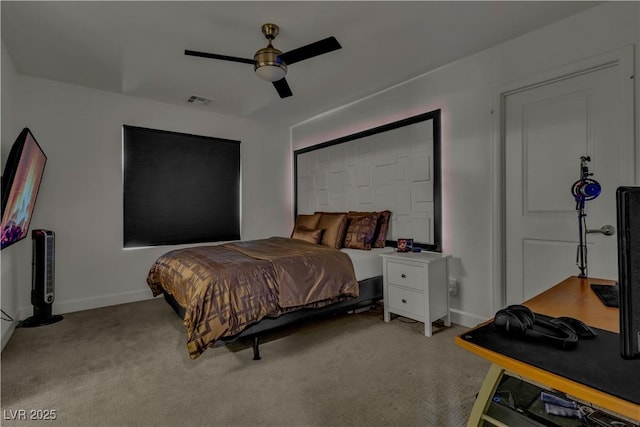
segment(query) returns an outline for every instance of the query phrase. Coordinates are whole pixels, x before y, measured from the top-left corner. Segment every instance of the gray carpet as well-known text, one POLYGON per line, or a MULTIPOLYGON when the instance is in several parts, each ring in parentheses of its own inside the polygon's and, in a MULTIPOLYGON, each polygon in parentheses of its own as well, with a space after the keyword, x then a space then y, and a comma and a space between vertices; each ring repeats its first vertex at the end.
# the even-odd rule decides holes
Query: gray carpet
POLYGON ((2 426, 52 425, 63 426, 463 426, 490 364, 455 345, 454 337, 466 329, 459 326, 438 329, 430 339, 421 335, 424 325, 397 316, 390 324, 383 323, 381 307, 358 314, 337 316, 268 334, 261 345, 262 360, 253 362, 251 346, 240 343, 215 345, 195 361, 189 359, 182 322, 164 301, 158 299, 68 314, 62 322, 42 327, 17 329, 2 353, 1 367, 2 426), (55 410, 56 421, 12 420, 23 409, 28 419, 32 410, 55 410))

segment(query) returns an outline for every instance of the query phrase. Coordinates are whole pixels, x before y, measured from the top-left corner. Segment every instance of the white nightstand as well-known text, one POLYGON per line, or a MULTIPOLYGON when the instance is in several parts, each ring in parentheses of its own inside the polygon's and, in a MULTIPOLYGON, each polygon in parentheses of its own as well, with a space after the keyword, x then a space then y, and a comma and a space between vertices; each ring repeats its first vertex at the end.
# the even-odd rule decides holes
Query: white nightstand
POLYGON ((449 296, 448 287, 448 260, 451 256, 444 256, 440 253, 433 252, 407 253, 392 252, 379 255, 383 258, 383 276, 384 321, 388 323, 390 319, 390 312, 425 323, 425 336, 430 337, 432 333, 432 322, 439 319, 443 319, 446 326, 450 326, 449 296))

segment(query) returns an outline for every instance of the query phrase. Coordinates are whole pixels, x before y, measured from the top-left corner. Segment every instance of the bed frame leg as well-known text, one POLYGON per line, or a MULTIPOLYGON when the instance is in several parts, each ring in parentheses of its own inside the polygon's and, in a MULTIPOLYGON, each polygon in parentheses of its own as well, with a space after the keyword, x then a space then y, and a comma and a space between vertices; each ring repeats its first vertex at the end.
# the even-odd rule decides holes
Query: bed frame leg
POLYGON ((253 360, 259 360, 261 359, 259 351, 259 340, 261 339, 257 335, 253 337, 252 346, 254 355, 253 360))

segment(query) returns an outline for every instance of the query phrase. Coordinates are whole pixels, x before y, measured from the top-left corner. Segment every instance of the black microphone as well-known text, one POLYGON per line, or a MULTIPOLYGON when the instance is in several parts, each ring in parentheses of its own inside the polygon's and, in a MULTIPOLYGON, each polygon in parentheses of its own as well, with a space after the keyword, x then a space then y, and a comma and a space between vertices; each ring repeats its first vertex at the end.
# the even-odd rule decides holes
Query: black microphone
POLYGON ((589 178, 581 179, 574 183, 571 190, 574 197, 576 201, 585 200, 592 200, 599 196, 601 192, 601 186, 596 180, 589 178))
POLYGON ((573 184, 571 188, 571 192, 577 204, 577 209, 581 208, 584 204, 585 201, 593 200, 601 194, 601 185, 591 177, 594 173, 590 173, 586 163, 591 160, 589 156, 581 156, 581 178, 573 184))

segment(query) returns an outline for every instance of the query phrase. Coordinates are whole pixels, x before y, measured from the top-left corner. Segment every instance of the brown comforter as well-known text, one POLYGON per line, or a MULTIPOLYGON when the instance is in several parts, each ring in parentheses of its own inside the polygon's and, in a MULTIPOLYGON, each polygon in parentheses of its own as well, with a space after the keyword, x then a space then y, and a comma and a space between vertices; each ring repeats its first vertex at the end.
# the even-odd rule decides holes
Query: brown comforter
POLYGON ((341 296, 358 296, 359 288, 350 258, 338 250, 298 240, 279 237, 265 239, 175 250, 162 255, 152 266, 146 280, 155 296, 167 291, 185 310, 184 323, 187 335, 187 345, 191 358, 195 359, 219 338, 236 335, 248 326, 267 316, 274 317, 291 310, 305 306, 330 302, 341 296))

